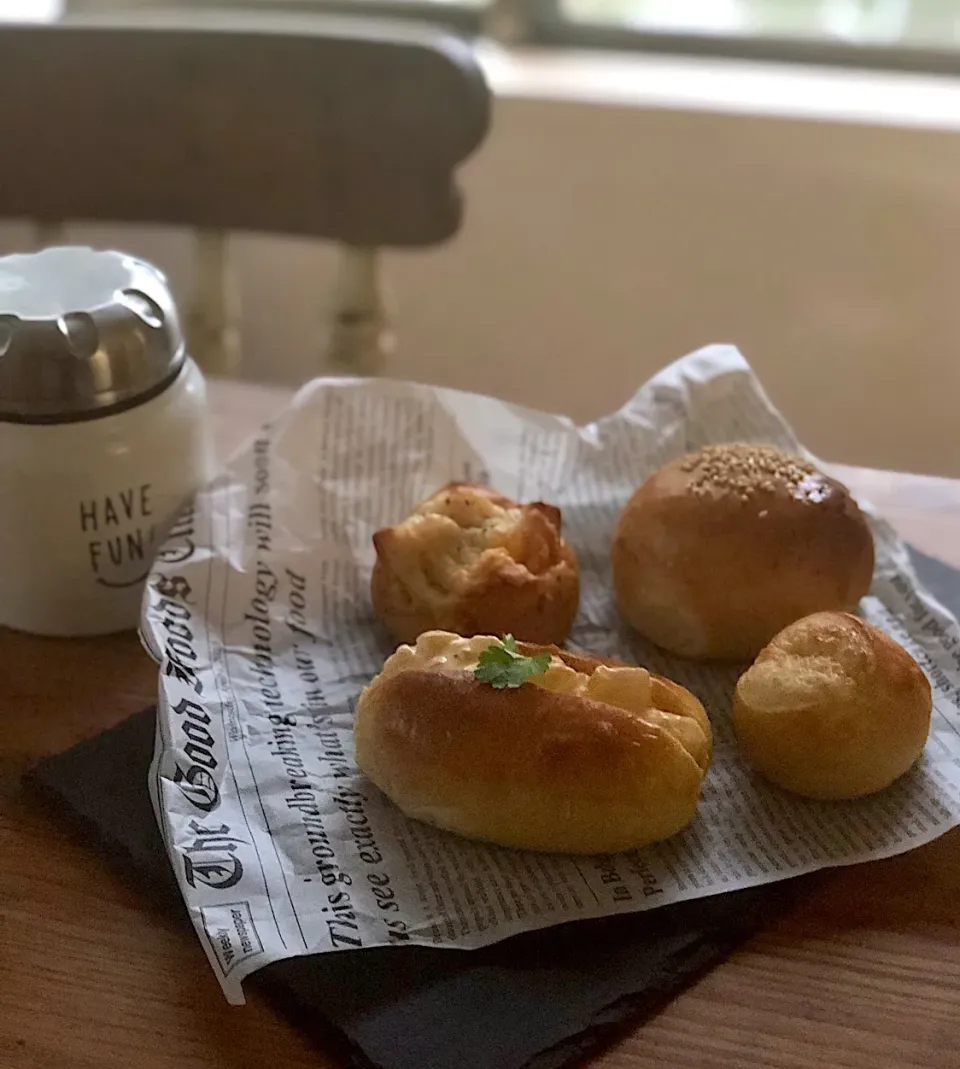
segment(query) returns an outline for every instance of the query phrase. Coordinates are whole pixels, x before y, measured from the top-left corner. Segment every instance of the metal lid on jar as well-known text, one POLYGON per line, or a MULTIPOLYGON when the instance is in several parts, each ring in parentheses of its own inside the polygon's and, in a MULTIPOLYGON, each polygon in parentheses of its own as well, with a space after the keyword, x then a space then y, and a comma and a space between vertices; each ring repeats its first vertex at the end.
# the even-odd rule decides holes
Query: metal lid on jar
POLYGON ((163 273, 148 263, 117 251, 102 251, 83 246, 52 247, 39 252, 0 257, 0 422, 53 423, 86 419, 129 408, 162 391, 178 374, 185 358, 183 338, 174 302, 163 273))

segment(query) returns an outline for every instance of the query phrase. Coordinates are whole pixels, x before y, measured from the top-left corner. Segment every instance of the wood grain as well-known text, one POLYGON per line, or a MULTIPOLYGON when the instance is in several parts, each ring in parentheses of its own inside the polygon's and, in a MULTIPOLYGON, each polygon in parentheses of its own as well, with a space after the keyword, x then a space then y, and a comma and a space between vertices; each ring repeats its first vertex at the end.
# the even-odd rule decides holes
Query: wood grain
MULTIPOLYGON (((21 796, 18 776, 37 758, 97 733, 153 700, 156 672, 132 635, 81 641, 43 640, 0 630, 0 1066, 7 1069, 232 1069, 332 1067, 334 1063, 255 996, 243 1010, 227 1007, 197 941, 180 925, 154 912, 136 892, 21 796)), ((956 1069, 960 1064, 960 834, 955 832, 899 858, 829 872, 813 879, 804 904, 697 983, 642 1029, 625 1035, 590 1066, 613 1069, 956 1069)), ((856 491, 874 498, 920 547, 960 565, 960 482, 846 469, 843 474, 856 491)), ((287 392, 220 381, 210 389, 221 453, 230 453, 285 403, 287 392)))
POLYGON ((163 17, 103 18, 49 25, 0 28, 0 140, 5 152, 0 174, 0 217, 21 216, 41 221, 88 220, 174 224, 218 230, 263 231, 323 237, 356 246, 427 246, 447 240, 460 228, 461 204, 454 180, 455 168, 483 142, 489 123, 490 93, 472 53, 455 37, 421 26, 307 16, 202 14, 180 11, 163 17))

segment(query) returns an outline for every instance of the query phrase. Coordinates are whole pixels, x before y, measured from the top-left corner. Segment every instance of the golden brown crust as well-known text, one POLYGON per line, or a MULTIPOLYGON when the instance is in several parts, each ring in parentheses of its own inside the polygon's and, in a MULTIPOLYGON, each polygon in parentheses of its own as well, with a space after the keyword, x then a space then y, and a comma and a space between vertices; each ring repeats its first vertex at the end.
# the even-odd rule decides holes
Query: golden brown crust
POLYGON ((738 682, 734 706, 734 729, 749 764, 772 782, 801 795, 829 801, 865 796, 889 786, 916 762, 923 750, 930 728, 932 697, 930 683, 914 659, 887 634, 851 614, 825 611, 797 621, 775 637, 738 682))
MULTIPOLYGON (((697 757, 705 772, 712 757, 712 730, 708 716, 702 704, 690 691, 671 680, 653 673, 649 673, 654 707, 664 711, 694 719, 703 731, 705 749, 703 754, 697 757)), ((583 652, 559 648, 555 645, 547 645, 519 642, 518 649, 527 656, 535 656, 545 652, 557 657, 576 671, 589 675, 599 666, 616 667, 632 667, 620 658, 601 657, 583 652)))
MULTIPOLYGON (((409 816, 465 836, 523 849, 585 854, 619 852, 667 838, 684 828, 695 815, 702 780, 710 761, 712 739, 709 721, 699 701, 681 686, 652 676, 653 709, 641 714, 568 693, 555 693, 530 684, 498 691, 465 671, 408 669, 380 675, 361 695, 355 722, 356 757, 360 769, 409 816), (678 720, 688 726, 681 732, 672 727, 678 720), (688 749, 692 728, 695 745, 688 749)), ((615 663, 556 650, 564 662, 580 672, 615 663)))
POLYGON ((853 609, 869 589, 874 569, 874 543, 866 519, 845 487, 802 460, 765 447, 735 445, 705 449, 665 465, 635 492, 620 517, 612 549, 614 585, 621 614, 637 631, 667 650, 691 658, 749 660, 788 623, 816 611, 853 609))
POLYGON ((562 537, 560 510, 542 501, 521 505, 488 488, 453 481, 440 490, 403 523, 377 531, 373 538, 377 556, 371 580, 371 594, 375 612, 398 642, 412 642, 424 631, 439 629, 465 635, 509 633, 529 641, 563 643, 571 628, 579 605, 579 577, 575 552, 562 537))

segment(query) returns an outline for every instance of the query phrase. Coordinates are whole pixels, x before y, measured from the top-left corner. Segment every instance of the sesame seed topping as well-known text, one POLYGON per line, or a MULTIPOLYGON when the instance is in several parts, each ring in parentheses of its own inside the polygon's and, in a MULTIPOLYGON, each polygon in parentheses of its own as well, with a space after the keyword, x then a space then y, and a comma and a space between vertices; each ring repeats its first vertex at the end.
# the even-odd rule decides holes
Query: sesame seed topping
POLYGON ((758 494, 773 494, 778 488, 803 495, 805 486, 810 489, 810 477, 819 475, 817 469, 802 458, 785 453, 772 447, 743 444, 725 444, 706 447, 684 458, 679 467, 691 477, 687 488, 698 498, 724 490, 745 503, 758 494))

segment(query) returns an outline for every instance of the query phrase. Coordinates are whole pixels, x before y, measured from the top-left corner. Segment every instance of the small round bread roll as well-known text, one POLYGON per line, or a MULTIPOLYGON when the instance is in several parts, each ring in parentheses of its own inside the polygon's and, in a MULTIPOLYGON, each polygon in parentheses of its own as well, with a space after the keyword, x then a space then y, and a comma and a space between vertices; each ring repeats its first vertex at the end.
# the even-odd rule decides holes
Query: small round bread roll
POLYGON ((922 754, 930 729, 932 698, 930 683, 914 659, 887 634, 849 613, 823 612, 798 620, 778 634, 740 679, 736 689, 733 722, 737 738, 749 763, 768 780, 799 795, 826 800, 852 799, 884 789, 906 772, 922 754))
POLYGON ((546 669, 515 686, 499 688, 473 674, 484 650, 503 645, 490 635, 467 638, 444 632, 422 633, 415 647, 401 646, 359 698, 355 722, 355 749, 358 768, 408 816, 466 837, 528 850, 585 854, 611 853, 633 849, 675 835, 693 819, 712 752, 711 726, 701 703, 688 690, 642 669, 573 654, 554 648, 517 643, 518 656, 548 655, 546 669))
POLYGON ((522 505, 486 487, 451 482, 422 504, 401 524, 377 531, 372 538, 377 555, 370 585, 374 609, 397 642, 412 642, 425 630, 445 630, 464 635, 509 633, 529 642, 564 643, 579 608, 579 576, 575 553, 562 537, 560 509, 540 501, 522 505))
POLYGON ((620 613, 635 630, 664 649, 688 658, 749 660, 787 624, 817 610, 852 610, 871 587, 875 549, 868 523, 846 488, 807 462, 770 447, 734 444, 708 447, 667 464, 642 484, 621 513, 612 548, 613 579, 620 613))

